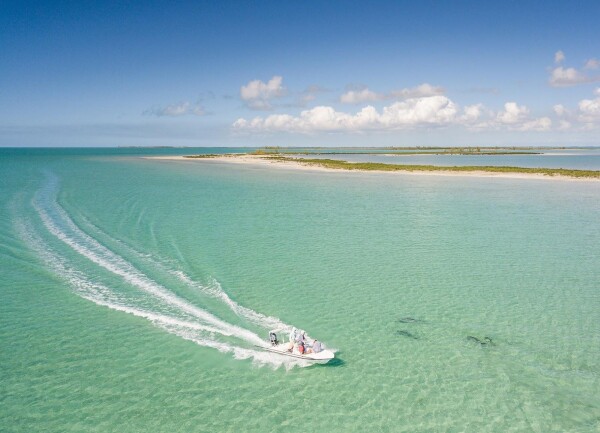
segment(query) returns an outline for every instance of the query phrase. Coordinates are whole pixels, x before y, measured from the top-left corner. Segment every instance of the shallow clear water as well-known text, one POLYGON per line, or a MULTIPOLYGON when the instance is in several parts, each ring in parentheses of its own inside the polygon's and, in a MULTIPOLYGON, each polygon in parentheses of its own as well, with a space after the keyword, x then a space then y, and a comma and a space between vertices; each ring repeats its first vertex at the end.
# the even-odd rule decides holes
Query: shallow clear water
POLYGON ((598 182, 311 172, 189 161, 183 162, 147 160, 128 150, 16 152, 0 149, 0 204, 0 424, 8 431, 192 431, 353 431, 592 432, 600 430, 600 186, 598 182), (338 361, 332 365, 305 367, 257 350, 253 345, 276 323, 298 326, 337 350, 338 361))
POLYGON ((600 149, 596 148, 586 149, 562 149, 543 151, 539 154, 510 154, 454 155, 420 155, 414 154, 410 155, 392 154, 352 154, 298 155, 302 158, 320 158, 337 159, 355 162, 374 162, 390 164, 415 165, 458 166, 505 166, 539 168, 558 168, 588 170, 600 170, 600 149))

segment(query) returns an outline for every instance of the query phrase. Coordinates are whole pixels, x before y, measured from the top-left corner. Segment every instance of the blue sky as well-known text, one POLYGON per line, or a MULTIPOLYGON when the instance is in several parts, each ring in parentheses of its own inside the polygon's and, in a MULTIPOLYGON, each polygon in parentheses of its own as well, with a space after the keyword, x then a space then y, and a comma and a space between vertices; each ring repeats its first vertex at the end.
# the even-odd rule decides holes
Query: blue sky
POLYGON ((600 1, 571 2, 391 1, 269 2, 2 2, 0 9, 0 146, 116 146, 139 145, 210 146, 326 146, 600 145, 600 1))

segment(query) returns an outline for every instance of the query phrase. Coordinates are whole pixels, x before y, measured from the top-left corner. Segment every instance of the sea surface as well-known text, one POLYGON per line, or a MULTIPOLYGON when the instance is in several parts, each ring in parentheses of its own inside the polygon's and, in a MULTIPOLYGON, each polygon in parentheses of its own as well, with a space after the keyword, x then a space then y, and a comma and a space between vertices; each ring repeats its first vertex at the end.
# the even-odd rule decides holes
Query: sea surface
MULTIPOLYGON (((512 432, 600 432, 600 183, 592 181, 426 176, 379 173, 303 171, 202 161, 172 161, 142 158, 148 155, 233 152, 242 149, 0 149, 0 431, 5 432, 512 432), (321 367, 259 350, 270 329, 299 327, 337 352, 335 362, 321 367)), ((544 166, 550 156, 526 157, 544 166)))

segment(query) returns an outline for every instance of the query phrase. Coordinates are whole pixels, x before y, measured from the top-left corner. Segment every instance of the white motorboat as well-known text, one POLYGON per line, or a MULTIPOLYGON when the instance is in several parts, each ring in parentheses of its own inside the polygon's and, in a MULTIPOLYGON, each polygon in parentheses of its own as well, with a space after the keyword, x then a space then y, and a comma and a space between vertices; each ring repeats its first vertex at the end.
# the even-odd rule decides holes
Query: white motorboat
POLYGON ((314 363, 325 364, 335 358, 334 352, 325 348, 321 343, 321 349, 316 352, 314 350, 319 348, 313 348, 314 340, 310 344, 305 342, 305 354, 300 353, 298 344, 294 342, 280 342, 277 337, 276 331, 271 331, 269 334, 269 342, 270 346, 264 347, 260 346, 261 349, 284 356, 302 359, 314 363))

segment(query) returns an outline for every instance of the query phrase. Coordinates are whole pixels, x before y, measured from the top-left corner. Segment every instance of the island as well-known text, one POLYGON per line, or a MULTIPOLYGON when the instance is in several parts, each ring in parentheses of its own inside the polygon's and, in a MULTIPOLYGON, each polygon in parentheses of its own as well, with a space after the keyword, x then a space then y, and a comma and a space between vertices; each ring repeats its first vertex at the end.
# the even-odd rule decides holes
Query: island
POLYGON ((435 154, 464 155, 481 155, 482 159, 490 155, 521 154, 541 154, 540 149, 532 148, 438 148, 434 150, 430 148, 391 148, 338 150, 337 152, 323 151, 317 148, 301 151, 292 149, 262 148, 246 153, 210 154, 189 155, 178 157, 157 157, 172 159, 198 159, 222 162, 249 164, 269 164, 274 167, 283 167, 301 169, 312 169, 334 171, 392 172, 418 174, 457 175, 469 175, 493 177, 541 178, 566 179, 600 180, 600 171, 562 168, 540 168, 508 166, 474 165, 441 166, 435 165, 403 164, 395 164, 376 162, 353 162, 340 159, 309 158, 305 156, 326 154, 345 155, 385 155, 389 154, 410 155, 435 154))

